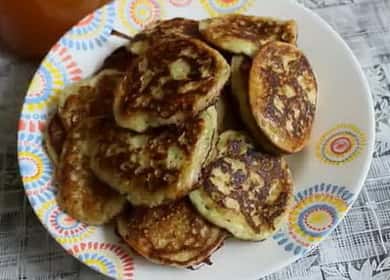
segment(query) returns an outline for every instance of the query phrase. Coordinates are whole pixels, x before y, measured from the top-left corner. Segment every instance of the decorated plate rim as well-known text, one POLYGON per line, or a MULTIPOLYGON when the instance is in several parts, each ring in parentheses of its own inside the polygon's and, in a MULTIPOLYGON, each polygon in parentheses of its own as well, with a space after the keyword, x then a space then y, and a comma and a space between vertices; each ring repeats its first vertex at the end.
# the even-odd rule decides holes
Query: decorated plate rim
MULTIPOLYGON (((55 234, 39 212, 42 203, 55 203, 55 190, 52 186, 50 168, 44 169, 50 174, 43 174, 36 180, 31 176, 25 176, 29 172, 33 172, 33 166, 28 166, 28 162, 34 161, 33 157, 40 153, 39 163, 43 166, 47 166, 48 157, 44 155, 45 151, 42 146, 42 131, 48 116, 46 110, 55 103, 52 92, 48 92, 48 99, 44 102, 39 101, 43 91, 48 91, 44 84, 43 88, 33 89, 37 80, 33 80, 30 85, 28 93, 41 90, 41 95, 27 95, 19 123, 18 140, 18 161, 26 194, 36 214, 43 225, 49 232, 67 251, 81 262, 86 264, 85 258, 80 252, 84 248, 109 251, 108 257, 114 250, 120 256, 124 256, 127 251, 114 243, 106 245, 98 240, 73 237, 74 242, 64 245, 62 237, 55 234), (46 176, 49 180, 45 181, 46 176)), ((320 237, 320 242, 324 240, 343 219, 356 199, 362 188, 372 160, 372 154, 374 149, 375 131, 373 104, 368 83, 357 59, 340 35, 329 26, 323 19, 307 8, 291 0, 276 0, 275 2, 296 6, 305 11, 306 16, 311 17, 330 32, 335 39, 347 50, 353 66, 357 71, 359 81, 363 84, 368 106, 369 120, 368 130, 361 134, 359 130, 354 130, 350 124, 340 124, 336 127, 329 127, 328 131, 321 136, 322 142, 318 144, 317 156, 322 158, 323 164, 340 166, 360 155, 358 150, 341 158, 330 150, 335 145, 338 151, 342 151, 345 145, 354 141, 364 144, 366 157, 361 160, 363 164, 357 184, 351 187, 355 193, 348 193, 348 189, 328 183, 319 183, 308 188, 303 191, 299 190, 296 196, 296 206, 311 195, 318 193, 327 193, 323 198, 335 194, 340 198, 339 207, 344 207, 338 219, 326 233, 320 237), (331 148, 327 146, 329 141, 334 141, 329 144, 331 148)), ((43 71, 42 65, 52 63, 49 68, 55 66, 56 61, 50 61, 53 52, 68 72, 67 81, 62 81, 62 86, 66 83, 79 80, 82 75, 88 74, 81 71, 76 62, 78 58, 69 57, 68 48, 76 51, 84 49, 87 53, 89 47, 102 45, 108 42, 100 34, 107 34, 108 30, 102 27, 98 34, 86 41, 70 40, 71 35, 76 38, 82 30, 83 26, 81 23, 92 20, 89 15, 78 24, 79 29, 74 28, 61 38, 42 62, 41 66, 34 77, 40 76, 39 71, 43 71)), ((123 271, 119 274, 104 273, 101 268, 91 265, 86 265, 110 277, 119 277, 124 275, 130 279, 137 279, 134 266, 133 260, 123 257, 124 261, 118 265, 123 271)), ((274 263, 272 267, 266 271, 266 274, 276 271, 301 257, 303 253, 288 255, 278 262, 274 263)), ((93 15, 110 17, 110 12, 121 3, 133 3, 133 0, 117 0, 94 12, 93 15)), ((273 240, 285 248, 291 244, 296 251, 297 244, 307 240, 289 240, 282 236, 275 235, 273 240)), ((192 0, 171 0, 164 2, 165 6, 173 5, 177 8, 186 8, 181 6, 187 3, 191 4, 192 0)), ((61 83, 59 78, 53 75, 51 83, 61 83)), ((201 4, 214 2, 212 0, 199 0, 201 4)), ((113 26, 118 19, 118 15, 114 15, 112 21, 113 26)), ((254 0, 235 1, 249 3, 254 0)), ((159 0, 148 0, 154 3, 159 3, 159 0)), ((117 47, 124 42, 117 41, 117 47)), ((306 248, 305 253, 313 247, 306 248)), ((255 277, 261 277, 261 272, 255 277)), ((315 215, 309 211, 309 215, 315 215)), ((210 16, 215 15, 209 12, 210 16)))

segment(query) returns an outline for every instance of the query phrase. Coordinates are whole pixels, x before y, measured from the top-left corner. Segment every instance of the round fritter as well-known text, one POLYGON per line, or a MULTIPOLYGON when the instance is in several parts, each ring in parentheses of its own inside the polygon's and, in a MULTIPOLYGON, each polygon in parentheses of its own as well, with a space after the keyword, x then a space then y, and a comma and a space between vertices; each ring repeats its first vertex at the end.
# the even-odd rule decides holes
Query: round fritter
POLYGON ((162 41, 170 38, 173 36, 178 35, 195 38, 200 38, 201 36, 198 29, 198 21, 190 19, 180 18, 175 18, 167 20, 156 21, 150 24, 143 30, 134 36, 130 43, 127 47, 131 50, 131 52, 137 55, 143 54, 149 48, 153 47, 153 45, 162 41))
POLYGON ((210 107, 195 119, 189 120, 177 127, 166 127, 143 134, 134 133, 129 130, 118 127, 110 123, 104 124, 96 130, 91 142, 93 153, 91 160, 91 168, 100 179, 127 196, 131 204, 152 207, 167 203, 182 197, 189 193, 198 179, 203 164, 209 157, 217 125, 216 108, 210 107))
POLYGON ((66 133, 58 113, 55 113, 48 122, 44 132, 44 137, 46 149, 50 158, 54 164, 57 164, 59 159, 66 136, 66 133))
POLYGON ((253 61, 249 58, 241 55, 237 55, 232 58, 231 66, 232 74, 231 82, 232 92, 235 101, 239 108, 239 112, 242 120, 254 139, 255 139, 259 147, 273 154, 281 154, 285 153, 272 144, 264 134, 257 124, 252 113, 249 103, 249 94, 248 90, 249 78, 249 74, 251 67, 253 61))
POLYGON ((236 238, 248 240, 262 240, 273 234, 285 220, 292 197, 292 180, 290 171, 285 161, 281 158, 258 152, 254 148, 253 142, 247 135, 234 131, 227 131, 220 136, 217 146, 217 157, 203 169, 199 188, 190 194, 191 201, 202 215, 211 222, 230 231, 236 238))
POLYGON ((237 14, 231 14, 203 20, 199 24, 199 29, 201 33, 207 41, 219 48, 236 54, 244 54, 253 57, 260 47, 271 41, 281 41, 296 45, 297 33, 297 29, 296 22, 292 20, 285 21, 264 17, 260 17, 237 14))
POLYGON ((206 260, 215 251, 222 245, 226 235, 225 231, 205 221, 196 211, 187 199, 185 199, 170 204, 153 208, 134 208, 120 215, 117 220, 117 228, 119 233, 128 245, 138 253, 152 262, 180 267, 187 267, 198 264, 206 260))
POLYGON ((92 77, 70 85, 63 89, 60 95, 60 99, 58 112, 65 129, 67 131, 83 120, 88 117, 93 117, 112 116, 113 96, 116 88, 120 79, 123 78, 123 74, 124 73, 109 69, 111 70, 105 70, 92 77))
POLYGON ((107 223, 121 211, 125 205, 126 199, 117 192, 101 181, 93 174, 89 166, 90 161, 88 140, 90 131, 95 124, 100 122, 97 120, 87 120, 72 128, 68 133, 62 151, 60 160, 56 170, 56 174, 58 185, 58 191, 57 200, 60 208, 74 218, 87 224, 94 225, 99 225, 107 223))
POLYGON ((316 109, 317 97, 317 84, 315 75, 308 60, 302 52, 294 46, 285 43, 277 42, 272 42, 263 47, 256 56, 253 61, 250 72, 249 83, 249 101, 251 110, 258 126, 271 143, 279 149, 287 153, 294 153, 303 149, 310 137, 316 109))
POLYGON ((133 61, 125 78, 120 84, 114 100, 114 115, 118 125, 139 132, 144 132, 149 128, 172 124, 178 124, 197 115, 206 108, 215 102, 221 90, 229 77, 230 71, 229 66, 223 57, 216 51, 197 39, 192 39, 181 37, 176 37, 171 39, 163 40, 158 44, 133 61))

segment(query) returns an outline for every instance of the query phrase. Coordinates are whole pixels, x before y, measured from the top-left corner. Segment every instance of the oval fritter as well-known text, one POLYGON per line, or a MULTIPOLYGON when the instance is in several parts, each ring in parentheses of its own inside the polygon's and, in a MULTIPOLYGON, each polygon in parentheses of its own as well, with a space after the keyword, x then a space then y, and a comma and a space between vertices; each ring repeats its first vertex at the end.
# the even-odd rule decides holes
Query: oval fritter
POLYGON ((117 192, 101 181, 93 174, 89 166, 90 157, 89 156, 89 147, 88 142, 90 131, 101 121, 93 119, 84 121, 70 130, 67 135, 56 171, 58 186, 57 200, 60 208, 74 218, 87 224, 94 225, 99 225, 107 223, 121 211, 125 205, 126 199, 117 192))
POLYGON ((216 51, 199 40, 179 37, 167 40, 163 40, 158 44, 133 61, 125 78, 120 84, 114 100, 114 115, 118 125, 139 132, 144 132, 149 128, 172 124, 177 124, 195 116, 215 101, 229 77, 229 66, 223 57, 216 51))
POLYGON ((249 131, 251 135, 256 141, 259 146, 263 149, 273 154, 281 154, 285 153, 272 144, 257 125, 251 110, 249 103, 249 94, 248 90, 249 82, 249 75, 252 63, 251 59, 242 55, 237 55, 232 58, 231 66, 232 76, 231 80, 232 94, 239 108, 239 112, 242 120, 249 131))
POLYGON ((201 170, 202 165, 207 159, 212 146, 214 134, 216 133, 217 121, 215 107, 210 107, 195 119, 189 121, 178 127, 167 127, 144 134, 135 133, 108 123, 96 130, 96 136, 92 137, 93 156, 91 162, 91 168, 100 179, 127 196, 132 205, 141 205, 152 207, 175 200, 184 196, 193 189, 201 170))
POLYGON ((186 199, 154 208, 134 208, 118 217, 117 222, 117 228, 119 233, 128 245, 138 253, 152 262, 180 267, 189 267, 200 263, 204 261, 215 251, 222 245, 226 235, 225 231, 209 223, 202 218, 186 199))
POLYGON ((258 152, 254 148, 253 143, 249 137, 242 133, 234 131, 227 131, 220 136, 217 146, 217 157, 203 169, 200 184, 200 188, 190 193, 190 199, 201 214, 211 222, 230 231, 236 238, 248 240, 262 240, 270 236, 281 226, 287 214, 292 197, 292 180, 290 171, 285 161, 281 158, 258 152))
POLYGON ((66 131, 70 129, 84 119, 88 117, 95 117, 112 116, 113 112, 112 111, 114 93, 120 79, 123 78, 123 74, 124 73, 109 69, 111 70, 105 70, 92 77, 70 85, 63 89, 60 94, 59 108, 58 111, 60 117, 66 131))
POLYGON ((57 111, 49 120, 45 129, 44 133, 44 137, 46 149, 50 158, 54 164, 57 164, 59 160, 64 142, 66 137, 66 133, 59 116, 57 111))
POLYGON ((317 84, 315 75, 308 60, 302 52, 294 46, 289 44, 278 42, 272 42, 263 47, 256 56, 253 61, 250 72, 249 83, 249 99, 250 107, 257 125, 272 144, 281 150, 287 153, 294 153, 303 149, 310 137, 316 109, 317 97, 317 84))
POLYGON ((157 21, 150 24, 143 30, 134 36, 130 43, 127 47, 133 54, 140 55, 144 53, 155 44, 167 39, 171 38, 172 36, 179 35, 187 37, 200 38, 201 36, 198 29, 198 21, 190 19, 180 18, 173 18, 173 19, 157 21))
POLYGON ((210 43, 221 49, 237 54, 244 54, 252 57, 258 51, 260 47, 271 41, 281 41, 296 45, 297 31, 296 22, 292 20, 284 21, 266 17, 260 17, 236 14, 231 14, 203 20, 199 24, 199 29, 204 38, 210 43))

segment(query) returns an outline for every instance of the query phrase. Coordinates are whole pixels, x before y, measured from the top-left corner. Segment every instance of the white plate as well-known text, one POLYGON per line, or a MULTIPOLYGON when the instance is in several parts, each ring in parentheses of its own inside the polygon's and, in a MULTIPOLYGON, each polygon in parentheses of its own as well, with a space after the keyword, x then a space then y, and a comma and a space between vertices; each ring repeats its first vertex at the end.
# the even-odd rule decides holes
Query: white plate
POLYGON ((97 11, 84 19, 58 42, 43 61, 34 78, 28 91, 23 108, 18 136, 18 153, 20 169, 27 195, 40 220, 53 237, 70 253, 89 266, 109 276, 120 279, 181 279, 191 280, 206 279, 256 279, 291 263, 326 237, 343 218, 360 191, 369 168, 373 151, 374 133, 373 107, 367 83, 358 63, 351 51, 338 35, 322 20, 310 11, 292 1, 280 0, 202 0, 198 1, 184 0, 119 0, 97 11), (126 43, 124 40, 110 36, 111 29, 115 29, 131 35, 154 19, 181 16, 199 19, 230 12, 235 12, 297 20, 299 28, 299 46, 308 57, 318 77, 320 93, 317 114, 310 144, 303 152, 289 158, 295 181, 296 200, 287 225, 272 238, 260 243, 244 242, 230 240, 212 256, 213 264, 194 271, 176 269, 152 264, 131 253, 115 234, 112 227, 91 227, 77 222, 58 209, 55 199, 56 191, 52 184, 53 170, 42 143, 42 131, 48 116, 55 106, 59 90, 68 84, 90 75, 100 66, 105 57, 117 47, 126 43))

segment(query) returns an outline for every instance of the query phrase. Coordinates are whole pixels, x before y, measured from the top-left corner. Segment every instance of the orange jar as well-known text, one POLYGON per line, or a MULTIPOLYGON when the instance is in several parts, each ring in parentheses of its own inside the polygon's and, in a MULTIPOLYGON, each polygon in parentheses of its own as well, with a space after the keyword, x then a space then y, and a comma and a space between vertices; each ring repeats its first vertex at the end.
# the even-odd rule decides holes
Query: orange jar
POLYGON ((80 20, 86 15, 101 6, 112 0, 0 0, 0 44, 8 48, 12 51, 21 56, 28 58, 41 58, 50 48, 69 28, 80 20))

